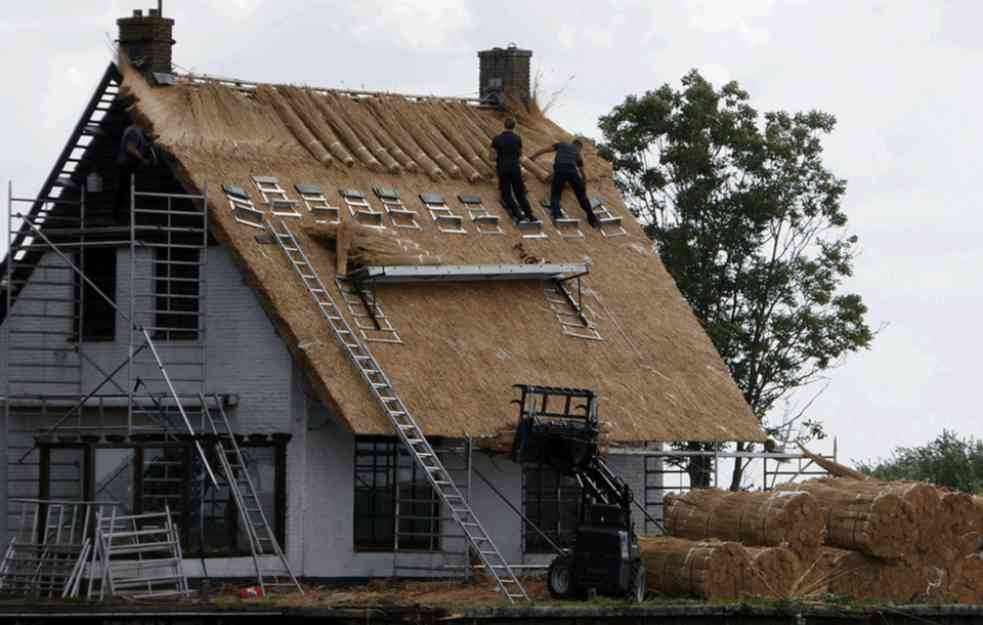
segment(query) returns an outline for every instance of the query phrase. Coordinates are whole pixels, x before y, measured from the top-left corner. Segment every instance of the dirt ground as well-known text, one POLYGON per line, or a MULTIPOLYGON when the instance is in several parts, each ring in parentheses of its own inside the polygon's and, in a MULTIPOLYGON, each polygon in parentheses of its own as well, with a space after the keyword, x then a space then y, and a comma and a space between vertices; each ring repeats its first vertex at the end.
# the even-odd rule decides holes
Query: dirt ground
MULTIPOLYGON (((241 599, 239 595, 240 587, 226 586, 221 589, 221 594, 212 598, 212 603, 227 605, 233 603, 246 603, 284 605, 299 607, 312 607, 417 606, 449 606, 494 607, 507 605, 501 594, 495 591, 493 580, 482 578, 477 578, 470 583, 458 581, 404 581, 376 580, 364 585, 339 588, 305 584, 303 596, 295 594, 274 595, 264 598, 241 599)), ((532 601, 539 603, 551 601, 544 578, 524 578, 522 582, 532 601)))

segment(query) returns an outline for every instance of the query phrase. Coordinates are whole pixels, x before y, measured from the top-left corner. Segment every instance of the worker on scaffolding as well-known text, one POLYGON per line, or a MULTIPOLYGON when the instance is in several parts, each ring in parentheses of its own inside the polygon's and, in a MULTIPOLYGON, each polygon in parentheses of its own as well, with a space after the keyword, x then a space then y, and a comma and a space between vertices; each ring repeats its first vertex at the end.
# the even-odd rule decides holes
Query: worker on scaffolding
POLYGON ((515 119, 510 117, 504 121, 505 130, 493 138, 491 145, 491 158, 495 161, 502 203, 515 223, 524 220, 535 221, 527 195, 527 191, 522 176, 520 164, 522 149, 522 141, 520 136, 513 131, 516 125, 515 119))
POLYGON ((599 227, 600 223, 587 198, 585 184, 586 176, 583 169, 584 164, 581 156, 582 140, 576 137, 572 142, 558 142, 544 148, 531 155, 532 160, 550 152, 555 152, 554 167, 551 183, 551 200, 550 204, 551 216, 554 220, 559 219, 563 216, 560 207, 560 198, 567 183, 571 186, 582 209, 586 213, 589 224, 594 227, 599 227))
POLYGON ((116 159, 116 184, 113 217, 115 223, 125 223, 130 207, 129 196, 131 177, 138 171, 141 166, 155 164, 156 156, 151 144, 154 135, 152 122, 145 114, 133 111, 132 116, 132 123, 125 128, 116 159))

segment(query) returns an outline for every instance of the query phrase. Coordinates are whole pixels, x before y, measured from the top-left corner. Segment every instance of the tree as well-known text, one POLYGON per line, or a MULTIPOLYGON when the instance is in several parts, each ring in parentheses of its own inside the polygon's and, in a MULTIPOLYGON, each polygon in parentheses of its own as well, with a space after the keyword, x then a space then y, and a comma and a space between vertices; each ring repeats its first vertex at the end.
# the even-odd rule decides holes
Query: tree
MULTIPOLYGON (((755 414, 772 434, 793 424, 821 437, 821 425, 800 415, 785 423, 768 423, 766 417, 780 399, 821 379, 822 372, 839 363, 847 354, 868 347, 874 334, 864 321, 867 309, 859 295, 839 292, 843 278, 850 276, 858 239, 846 232, 847 218, 839 203, 847 185, 823 166, 822 138, 835 128, 835 117, 820 111, 790 114, 781 110, 760 115, 749 103, 749 95, 734 81, 717 90, 694 69, 683 78, 680 91, 667 84, 642 96, 631 95, 599 121, 604 139, 599 152, 613 163, 615 180, 634 214, 645 224, 666 267, 713 342, 755 414)), ((730 487, 739 488, 745 464, 737 461, 730 487)))
POLYGON ((876 478, 886 480, 907 480, 926 481, 938 485, 970 493, 983 493, 983 441, 971 437, 961 438, 953 431, 943 430, 941 434, 932 441, 923 446, 909 447, 896 447, 889 459, 876 462, 858 462, 858 469, 876 478))

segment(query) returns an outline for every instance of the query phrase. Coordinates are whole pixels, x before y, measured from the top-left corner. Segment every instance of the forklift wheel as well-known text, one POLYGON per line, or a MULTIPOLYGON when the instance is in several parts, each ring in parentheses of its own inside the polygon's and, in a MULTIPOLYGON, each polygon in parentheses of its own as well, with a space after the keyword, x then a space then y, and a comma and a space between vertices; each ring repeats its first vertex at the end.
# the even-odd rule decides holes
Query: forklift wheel
POLYGON ((628 595, 628 600, 633 603, 642 603, 645 598, 647 590, 646 569, 643 561, 639 560, 632 564, 632 570, 628 595))
POLYGON ((548 589, 552 597, 556 599, 570 599, 574 596, 572 558, 568 556, 558 556, 551 562, 548 572, 548 589))

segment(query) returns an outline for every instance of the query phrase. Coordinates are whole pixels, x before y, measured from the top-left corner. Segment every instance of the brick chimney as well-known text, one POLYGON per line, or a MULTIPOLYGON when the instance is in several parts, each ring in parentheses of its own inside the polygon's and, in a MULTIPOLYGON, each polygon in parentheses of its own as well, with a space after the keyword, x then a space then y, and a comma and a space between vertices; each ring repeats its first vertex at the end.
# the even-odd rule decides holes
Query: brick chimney
POLYGON ((481 100, 498 106, 504 102, 503 96, 511 96, 528 105, 531 97, 530 80, 530 61, 533 51, 520 49, 514 43, 505 48, 495 48, 478 52, 479 62, 479 92, 481 100))
POLYGON ((149 9, 146 16, 142 10, 134 10, 132 17, 121 18, 117 20, 119 31, 118 43, 121 50, 125 51, 132 64, 147 74, 155 72, 162 73, 172 73, 172 48, 175 42, 172 37, 174 20, 162 17, 160 3, 157 9, 149 9))

